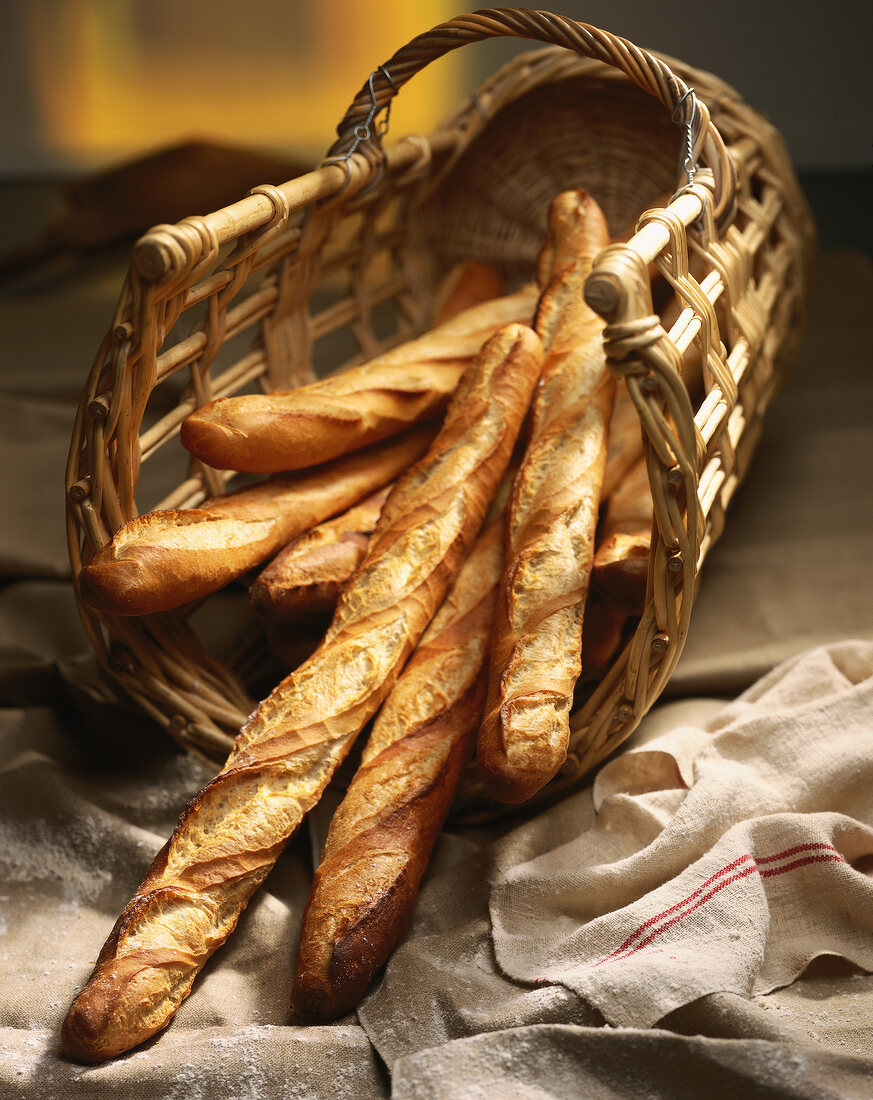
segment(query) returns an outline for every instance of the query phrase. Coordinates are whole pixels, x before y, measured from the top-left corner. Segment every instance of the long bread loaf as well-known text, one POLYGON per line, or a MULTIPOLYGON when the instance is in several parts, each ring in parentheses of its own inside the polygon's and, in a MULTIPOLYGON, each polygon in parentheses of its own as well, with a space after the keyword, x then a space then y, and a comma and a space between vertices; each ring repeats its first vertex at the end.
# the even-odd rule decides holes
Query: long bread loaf
POLYGON ((503 517, 499 514, 486 525, 449 594, 427 630, 379 714, 363 753, 362 762, 334 816, 304 912, 292 1004, 297 1019, 323 1023, 353 1008, 407 926, 431 852, 472 749, 485 700, 487 655, 502 559, 503 517))
POLYGON ((229 397, 209 403, 186 419, 181 430, 181 442, 195 457, 216 468, 265 473, 299 469, 351 452, 442 413, 463 372, 485 342, 500 326, 515 322, 530 323, 537 299, 533 284, 509 296, 497 298, 464 311, 420 337, 360 366, 286 393, 229 397))
POLYGON ((391 486, 387 486, 339 516, 319 524, 292 541, 261 572, 249 588, 249 597, 258 613, 273 621, 308 619, 329 613, 335 607, 341 586, 352 575, 363 559, 391 486))
POLYGON ((158 511, 145 514, 120 527, 109 544, 100 549, 81 574, 82 596, 94 608, 116 615, 140 615, 167 610, 212 593, 276 554, 293 538, 387 484, 422 456, 438 430, 432 425, 422 425, 400 436, 301 474, 275 478, 225 496, 211 498, 195 509, 158 511))
POLYGON ((113 929, 89 981, 74 1002, 63 1028, 65 1050, 84 1061, 102 1061, 144 1041, 168 1023, 207 959, 232 931, 242 910, 347 753, 358 733, 381 704, 470 551, 508 463, 542 363, 539 340, 529 329, 512 324, 490 340, 462 382, 442 430, 425 457, 400 479, 390 496, 364 562, 344 590, 327 635, 318 650, 261 703, 239 735, 224 769, 189 803, 169 841, 113 929))
MULTIPOLYGON (((608 227, 601 208, 585 190, 572 190, 558 194, 551 204, 549 214, 549 233, 538 258, 536 282, 544 292, 555 277, 582 257, 594 258, 608 241, 608 227)), ((616 387, 613 411, 610 421, 606 469, 603 482, 602 497, 606 499, 642 454, 642 441, 638 414, 624 382, 620 381, 616 387)))
POLYGON ((478 741, 477 764, 488 794, 504 802, 523 802, 553 777, 566 758, 573 691, 581 669, 582 618, 591 569, 614 385, 604 360, 601 319, 586 306, 581 294, 593 260, 590 255, 560 269, 540 300, 535 323, 545 351, 542 379, 532 407, 530 440, 514 484, 507 516, 507 548, 502 585, 497 604, 487 703, 478 741))
POLYGON ((537 260, 537 283, 540 290, 544 292, 558 274, 584 257, 593 260, 599 252, 609 244, 609 231, 605 217, 600 207, 587 191, 581 189, 562 192, 553 199, 550 205, 548 219, 548 234, 537 260))

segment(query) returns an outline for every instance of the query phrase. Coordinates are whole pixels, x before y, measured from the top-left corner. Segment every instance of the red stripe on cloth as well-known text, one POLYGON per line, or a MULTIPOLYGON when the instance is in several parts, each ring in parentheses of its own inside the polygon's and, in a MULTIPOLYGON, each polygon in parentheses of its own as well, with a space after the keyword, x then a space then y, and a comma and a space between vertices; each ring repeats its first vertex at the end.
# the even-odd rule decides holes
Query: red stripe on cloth
POLYGON ((822 849, 826 849, 832 852, 837 851, 832 844, 821 842, 798 845, 770 856, 756 857, 757 864, 761 864, 770 863, 799 853, 803 851, 808 851, 822 849))
POLYGON ((754 874, 759 870, 755 864, 721 882, 701 898, 692 906, 677 915, 658 928, 624 954, 615 953, 602 961, 621 961, 629 957, 646 946, 669 928, 703 905, 720 891, 735 882, 754 874))
POLYGON ((658 921, 686 905, 697 897, 713 882, 752 858, 750 854, 744 854, 732 863, 722 868, 705 881, 691 894, 669 908, 650 918, 638 927, 615 951, 595 965, 599 966, 614 956, 626 950, 631 944, 635 938, 658 921))
POLYGON ((762 878, 778 875, 805 865, 822 862, 844 862, 843 857, 838 854, 819 854, 821 855, 810 856, 799 859, 785 865, 775 868, 765 869, 760 872, 762 878))
POLYGON ((832 845, 824 843, 812 843, 796 846, 779 853, 754 860, 751 854, 745 854, 716 872, 687 897, 670 908, 644 922, 615 951, 590 967, 595 968, 607 962, 624 960, 640 950, 672 926, 700 907, 727 886, 749 876, 757 871, 762 878, 775 876, 813 863, 828 862, 843 862, 843 858, 832 845), (808 851, 826 849, 827 853, 808 856, 779 867, 759 869, 759 864, 773 862, 801 851, 808 851), (640 933, 679 909, 683 910, 629 950, 627 950, 640 933), (753 865, 725 879, 703 896, 698 897, 707 887, 730 871, 734 870, 749 860, 753 860, 753 865), (684 908, 696 898, 700 898, 689 908, 684 908))

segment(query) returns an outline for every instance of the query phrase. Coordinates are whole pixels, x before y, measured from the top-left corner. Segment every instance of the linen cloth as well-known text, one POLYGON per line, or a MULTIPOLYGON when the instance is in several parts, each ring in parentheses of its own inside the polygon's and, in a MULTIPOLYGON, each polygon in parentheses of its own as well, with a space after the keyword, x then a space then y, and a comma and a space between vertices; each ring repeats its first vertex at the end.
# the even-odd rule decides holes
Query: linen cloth
MULTIPOLYGON (((818 954, 833 953, 873 971, 873 879, 862 869, 873 857, 873 642, 858 642, 813 650, 779 667, 700 728, 680 727, 612 760, 596 776, 590 796, 597 815, 587 829, 501 874, 492 891, 490 907, 497 961, 507 976, 530 982, 558 982, 575 991, 615 1026, 648 1027, 672 1010, 709 993, 727 991, 748 995, 791 983, 818 954)), ((549 827, 541 820, 530 829, 549 827)))
POLYGON ((140 1049, 102 1066, 81 1067, 59 1056, 58 1031, 74 991, 87 977, 97 951, 184 801, 208 778, 211 768, 185 755, 160 750, 133 720, 125 764, 109 763, 86 734, 77 742, 52 707, 8 709, 0 715, 3 892, 0 896, 3 1014, 0 1029, 0 1095, 53 1098, 151 1095, 173 1097, 699 1096, 698 1086, 724 1096, 867 1097, 873 1084, 871 946, 873 847, 870 744, 873 641, 822 647, 797 657, 728 706, 710 699, 666 704, 643 725, 640 745, 605 765, 590 784, 532 819, 444 834, 409 933, 357 1013, 324 1028, 285 1027, 293 951, 311 868, 307 836, 296 838, 166 1031, 140 1049), (731 886, 757 884, 746 911, 728 907, 725 927, 713 915, 727 888, 669 927, 669 954, 634 940, 623 951, 635 965, 599 985, 580 982, 579 943, 599 921, 604 931, 589 957, 599 961, 628 939, 625 933, 669 909, 668 887, 690 899, 714 875, 706 859, 748 871, 753 856, 760 868, 731 886), (585 918, 599 903, 584 874, 600 874, 606 898, 640 897, 616 914, 625 924, 585 918), (790 987, 800 1004, 765 990, 790 979, 822 950, 845 961, 790 987), (772 782, 793 752, 787 741, 793 725, 820 732, 784 783, 772 782), (837 871, 829 890, 798 891, 801 874, 837 871), (782 731, 761 754, 742 752, 762 724, 782 731), (767 861, 785 848, 785 823, 793 821, 788 846, 831 844, 767 861), (664 965, 685 951, 681 980, 661 978, 664 965), (757 799, 770 781, 782 800, 762 809, 757 799), (657 864, 644 854, 660 843, 667 853, 677 835, 682 841, 657 864), (765 875, 822 852, 829 858, 773 875, 765 875), (538 873, 539 904, 531 906, 530 884, 538 873), (576 912, 562 911, 573 882, 576 912), (730 790, 727 777, 753 777, 730 790))

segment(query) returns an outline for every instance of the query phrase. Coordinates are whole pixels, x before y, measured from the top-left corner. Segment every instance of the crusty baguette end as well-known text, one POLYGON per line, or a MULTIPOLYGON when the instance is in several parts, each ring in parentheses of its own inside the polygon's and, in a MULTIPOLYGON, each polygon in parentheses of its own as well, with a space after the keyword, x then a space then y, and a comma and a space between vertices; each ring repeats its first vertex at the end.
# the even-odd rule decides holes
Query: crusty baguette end
POLYGON ((275 546, 277 522, 273 519, 251 520, 215 515, 203 509, 149 513, 138 517, 123 526, 110 543, 101 548, 82 572, 80 582, 82 596, 90 606, 105 613, 126 616, 161 612, 204 597, 271 554, 275 546), (198 544, 197 570, 186 570, 180 553, 194 536, 198 544))

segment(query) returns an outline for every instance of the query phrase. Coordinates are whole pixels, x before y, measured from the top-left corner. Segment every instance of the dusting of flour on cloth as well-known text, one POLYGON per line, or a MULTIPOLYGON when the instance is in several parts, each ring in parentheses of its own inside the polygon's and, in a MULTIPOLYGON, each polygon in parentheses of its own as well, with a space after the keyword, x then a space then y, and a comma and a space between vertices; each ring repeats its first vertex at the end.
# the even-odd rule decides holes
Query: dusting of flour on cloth
POLYGON ((873 641, 856 641, 814 649, 783 663, 700 728, 678 727, 609 762, 596 777, 592 793, 597 815, 587 830, 499 874, 489 895, 493 940, 498 965, 508 977, 530 983, 558 983, 580 995, 617 1027, 650 1027, 670 1011, 716 991, 752 996, 789 984, 820 954, 835 954, 873 971, 873 880, 869 873, 873 851, 873 641))

